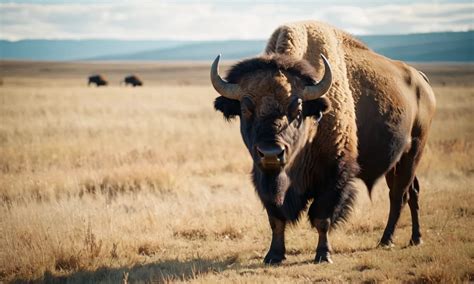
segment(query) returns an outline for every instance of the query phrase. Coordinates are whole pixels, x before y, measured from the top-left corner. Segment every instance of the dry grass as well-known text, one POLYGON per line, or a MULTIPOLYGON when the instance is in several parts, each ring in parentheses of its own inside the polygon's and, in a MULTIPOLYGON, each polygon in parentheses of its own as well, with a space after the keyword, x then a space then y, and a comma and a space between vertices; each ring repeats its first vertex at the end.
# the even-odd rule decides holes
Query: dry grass
MULTIPOLYGON (((420 170, 422 231, 426 243, 420 247, 407 247, 411 231, 408 207, 404 212, 396 236, 396 247, 390 250, 376 249, 388 214, 387 188, 381 181, 370 201, 362 185, 356 212, 347 225, 332 234, 335 265, 312 265, 317 235, 304 220, 289 230, 287 243, 288 253, 286 263, 278 267, 267 267, 261 263, 270 242, 270 230, 263 209, 254 193, 249 179, 250 161, 240 137, 237 123, 227 123, 211 108, 215 95, 210 87, 200 84, 204 69, 154 65, 143 67, 149 78, 158 78, 163 70, 168 77, 179 78, 182 71, 193 75, 185 81, 170 80, 168 85, 154 85, 134 89, 115 86, 104 88, 82 87, 85 70, 96 68, 85 63, 74 68, 69 64, 37 64, 28 74, 23 65, 3 62, 0 66, 3 84, 0 92, 0 281, 29 280, 84 282, 120 282, 125 272, 129 281, 260 282, 314 282, 319 281, 354 282, 449 282, 472 281, 474 276, 474 195, 472 189, 474 178, 474 83, 454 84, 449 76, 436 75, 433 83, 438 99, 438 111, 420 170), (49 76, 59 78, 52 82, 46 79, 45 67, 49 76)), ((118 73, 124 66, 110 64, 102 68, 118 73)), ((472 66, 463 66, 464 74, 472 78, 472 66)), ((430 66, 430 73, 447 68, 430 66)), ((141 70, 139 65, 130 65, 133 70, 141 70)))

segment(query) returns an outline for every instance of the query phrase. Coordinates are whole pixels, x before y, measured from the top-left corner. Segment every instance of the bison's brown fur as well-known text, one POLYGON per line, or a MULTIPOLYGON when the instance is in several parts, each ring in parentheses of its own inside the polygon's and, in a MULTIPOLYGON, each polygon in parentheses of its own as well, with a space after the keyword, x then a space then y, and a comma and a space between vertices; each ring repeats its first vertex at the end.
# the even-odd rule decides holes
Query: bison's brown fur
POLYGON ((425 76, 405 63, 391 60, 375 53, 362 43, 346 33, 323 23, 315 22, 298 22, 279 27, 270 38, 263 56, 238 63, 228 72, 227 81, 243 94, 239 101, 223 97, 216 98, 215 107, 227 117, 240 116, 242 137, 254 161, 253 178, 258 194, 267 210, 273 234, 270 250, 265 258, 266 263, 280 262, 285 257, 284 233, 286 222, 295 220, 312 199, 309 211, 310 222, 318 229, 319 239, 315 261, 330 261, 328 231, 330 226, 347 217, 355 195, 353 184, 354 178, 360 177, 370 190, 377 179, 385 175, 390 191, 390 216, 381 241, 381 245, 390 245, 401 210, 407 201, 411 208, 413 225, 412 244, 419 244, 421 240, 418 218, 418 196, 420 187, 414 172, 420 159, 435 108, 435 98, 425 76), (332 85, 325 97, 302 102, 298 100, 306 86, 325 72, 320 59, 320 53, 328 58, 332 66, 332 85), (283 161, 277 169, 274 162, 269 169, 263 162, 267 157, 270 152, 274 161, 283 161), (326 113, 320 123, 315 123, 322 113, 326 113))

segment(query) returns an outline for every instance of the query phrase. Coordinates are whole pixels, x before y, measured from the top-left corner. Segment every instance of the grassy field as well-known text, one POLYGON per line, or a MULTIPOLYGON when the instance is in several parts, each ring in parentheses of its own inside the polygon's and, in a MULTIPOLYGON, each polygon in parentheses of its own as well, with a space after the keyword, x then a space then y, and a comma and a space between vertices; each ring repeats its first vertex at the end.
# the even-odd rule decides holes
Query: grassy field
POLYGON ((313 264, 317 235, 305 219, 289 229, 287 236, 287 261, 279 267, 264 266, 262 261, 270 242, 271 235, 266 215, 252 187, 249 176, 251 162, 240 137, 237 121, 228 124, 211 106, 216 94, 207 83, 208 64, 138 64, 0 62, 0 282, 18 281, 118 282, 128 277, 129 282, 172 281, 215 282, 379 282, 451 282, 474 281, 474 65, 417 65, 430 77, 437 96, 438 108, 428 144, 419 171, 421 187, 421 220, 424 246, 408 248, 411 226, 408 207, 404 210, 395 238, 396 246, 391 249, 376 248, 388 215, 388 190, 383 180, 378 184, 370 201, 362 182, 355 213, 346 225, 331 234, 334 264, 313 264), (110 78, 112 86, 99 88, 86 86, 86 75, 101 71, 110 78), (120 77, 131 72, 141 75, 146 83, 143 88, 119 87, 120 77))

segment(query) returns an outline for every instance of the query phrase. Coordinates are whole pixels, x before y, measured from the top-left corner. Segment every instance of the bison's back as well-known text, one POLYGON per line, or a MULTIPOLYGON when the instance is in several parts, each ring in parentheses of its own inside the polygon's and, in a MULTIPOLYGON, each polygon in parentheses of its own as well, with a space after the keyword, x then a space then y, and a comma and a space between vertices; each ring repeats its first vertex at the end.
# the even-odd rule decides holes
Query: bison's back
POLYGON ((366 50, 370 50, 365 44, 349 34, 343 31, 325 23, 316 21, 303 21, 285 24, 275 30, 268 41, 264 52, 268 54, 272 53, 287 54, 299 59, 307 59, 317 70, 321 69, 320 54, 327 54, 328 50, 352 48, 366 50))
POLYGON ((317 135, 320 142, 321 152, 331 152, 328 145, 336 144, 337 154, 342 151, 352 153, 358 160, 362 170, 361 175, 369 186, 396 163, 401 155, 410 145, 414 132, 426 132, 434 112, 435 101, 432 89, 420 73, 412 67, 402 62, 392 60, 376 53, 354 37, 338 29, 324 23, 313 21, 291 23, 281 26, 272 34, 266 46, 265 53, 287 54, 299 59, 307 59, 315 68, 321 78, 324 71, 319 55, 324 54, 330 61, 333 71, 333 85, 328 95, 332 102, 333 112, 324 118, 317 135))

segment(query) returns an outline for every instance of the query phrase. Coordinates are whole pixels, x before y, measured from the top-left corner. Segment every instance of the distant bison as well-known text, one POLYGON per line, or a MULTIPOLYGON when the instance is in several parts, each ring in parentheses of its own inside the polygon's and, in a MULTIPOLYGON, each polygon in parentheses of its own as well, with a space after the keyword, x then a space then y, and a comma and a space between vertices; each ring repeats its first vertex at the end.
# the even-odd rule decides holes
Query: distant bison
POLYGON ((129 84, 133 86, 134 87, 139 86, 143 86, 143 82, 135 75, 130 75, 125 77, 123 83, 124 81, 125 85, 129 85, 129 84))
POLYGON ((104 86, 108 85, 108 83, 106 79, 101 75, 93 75, 88 78, 88 86, 91 86, 89 85, 94 84, 99 87, 100 86, 104 86))

